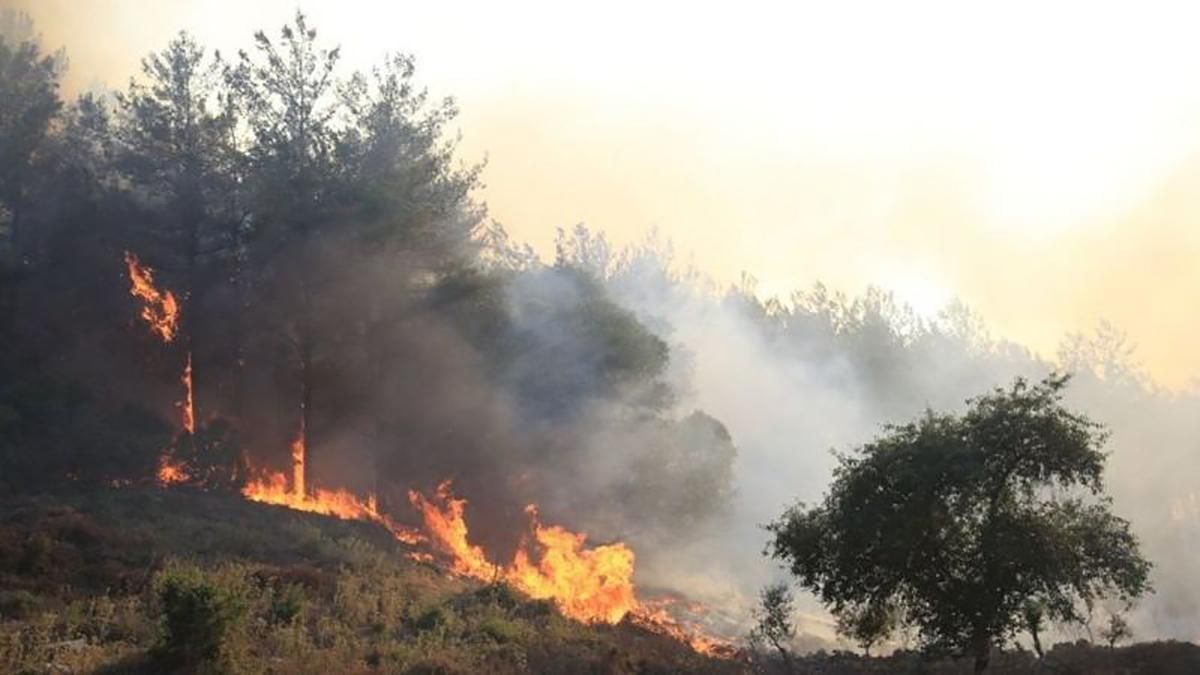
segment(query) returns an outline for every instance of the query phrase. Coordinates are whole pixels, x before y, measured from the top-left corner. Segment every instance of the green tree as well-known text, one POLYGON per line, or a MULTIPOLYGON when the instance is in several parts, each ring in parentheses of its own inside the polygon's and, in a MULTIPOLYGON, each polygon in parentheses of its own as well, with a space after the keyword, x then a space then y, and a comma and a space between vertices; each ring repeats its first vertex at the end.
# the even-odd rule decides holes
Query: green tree
POLYGON ((991 649, 1023 627, 1022 609, 1031 598, 1041 601, 1050 620, 1080 621, 1080 608, 1108 595, 1131 600, 1147 592, 1150 564, 1142 558, 1128 522, 1112 514, 1102 484, 1105 432, 1097 423, 1060 405, 1067 377, 1051 376, 1033 386, 1020 378, 1011 386, 970 400, 963 415, 927 413, 917 421, 887 428, 884 434, 852 455, 841 457, 828 495, 815 507, 794 506, 772 525, 771 554, 788 564, 803 586, 813 591, 836 615, 868 603, 887 603, 897 608, 899 620, 919 629, 927 649, 972 655, 977 673, 986 669, 991 649))
POLYGON ((1131 638, 1133 634, 1131 629, 1124 617, 1116 612, 1110 612, 1107 625, 1103 627, 1100 633, 1111 651, 1118 643, 1131 638))
MULTIPOLYGON (((335 216, 343 190, 337 152, 341 136, 337 124, 336 69, 340 51, 322 48, 303 14, 298 12, 292 21, 281 29, 277 43, 260 30, 255 35, 255 54, 240 52, 238 62, 226 68, 225 77, 252 140, 247 152, 252 185, 251 207, 255 217, 254 275, 268 282, 259 286, 271 296, 260 299, 260 306, 273 310, 260 334, 287 336, 290 346, 267 346, 268 351, 289 351, 298 388, 299 434, 311 439, 318 357, 318 292, 323 285, 318 262, 319 238, 333 235, 338 220, 335 216)), ((305 476, 305 484, 311 484, 311 476, 305 476)))
POLYGON ((6 213, 0 215, 0 223, 7 219, 7 238, 14 257, 18 262, 22 261, 24 244, 22 229, 24 211, 32 184, 36 176, 40 152, 44 149, 51 123, 61 110, 62 104, 58 94, 59 80, 65 65, 63 53, 43 54, 27 18, 5 10, 4 24, 17 26, 0 37, 0 204, 6 213))
POLYGON ((153 653, 162 665, 191 672, 237 672, 235 642, 244 628, 249 608, 249 590, 242 580, 215 573, 208 573, 191 565, 175 565, 157 575, 155 584, 161 608, 161 638, 153 653))
POLYGON ((1039 636, 1044 628, 1044 609, 1041 603, 1035 599, 1031 599, 1026 602, 1022 609, 1022 618, 1026 628, 1030 634, 1035 652, 1040 660, 1044 657, 1044 650, 1039 636))
MULTIPOLYGON (((228 252, 230 223, 237 220, 234 196, 238 191, 232 167, 236 153, 233 141, 234 118, 227 103, 218 57, 206 58, 206 51, 183 31, 162 52, 149 54, 142 62, 143 81, 132 80, 127 91, 117 95, 119 117, 115 132, 120 141, 119 164, 123 174, 141 191, 150 210, 158 215, 140 238, 148 244, 138 248, 162 250, 156 257, 178 271, 179 283, 170 284, 183 299, 179 340, 192 361, 193 387, 197 389, 196 374, 205 375, 208 371, 202 355, 197 355, 197 331, 202 300, 202 265, 219 252, 228 252)), ((194 406, 198 419, 203 419, 203 402, 197 395, 194 406)))
POLYGON ((839 633, 854 640, 863 650, 865 656, 869 657, 872 646, 888 638, 895 628, 895 609, 887 604, 879 603, 868 603, 861 606, 852 607, 848 606, 841 611, 837 617, 837 629, 839 633))
POLYGON ((773 583, 763 588, 760 594, 760 602, 754 613, 756 623, 750 634, 750 642, 760 644, 765 642, 777 650, 790 671, 791 659, 788 646, 795 635, 795 628, 791 619, 794 609, 794 598, 786 583, 773 583))

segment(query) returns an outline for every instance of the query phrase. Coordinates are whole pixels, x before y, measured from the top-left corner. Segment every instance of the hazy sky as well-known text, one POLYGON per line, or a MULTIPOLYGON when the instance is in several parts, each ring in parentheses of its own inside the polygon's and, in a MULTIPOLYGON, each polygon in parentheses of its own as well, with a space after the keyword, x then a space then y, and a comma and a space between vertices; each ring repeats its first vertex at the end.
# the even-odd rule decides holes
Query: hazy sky
POLYGON ((258 0, 0 0, 31 12, 48 46, 66 46, 72 63, 66 85, 71 92, 98 83, 119 87, 136 69, 138 59, 184 27, 205 43, 228 51, 246 45, 254 28, 277 29, 299 4, 326 38, 342 45, 348 67, 363 67, 396 49, 417 55, 419 77, 437 96, 453 94, 461 104, 464 160, 489 157, 484 198, 511 232, 548 252, 555 227, 583 221, 626 243, 655 228, 701 269, 723 280, 751 271, 767 292, 785 293, 819 279, 853 293, 872 282, 892 289, 926 312, 955 295, 981 312, 993 330, 1051 356, 1064 332, 1089 329, 1105 317, 1128 332, 1153 375, 1174 386, 1200 376, 1200 351, 1194 339, 1200 287, 1200 42, 1198 3, 1004 2, 813 3, 483 2, 401 2, 258 0))

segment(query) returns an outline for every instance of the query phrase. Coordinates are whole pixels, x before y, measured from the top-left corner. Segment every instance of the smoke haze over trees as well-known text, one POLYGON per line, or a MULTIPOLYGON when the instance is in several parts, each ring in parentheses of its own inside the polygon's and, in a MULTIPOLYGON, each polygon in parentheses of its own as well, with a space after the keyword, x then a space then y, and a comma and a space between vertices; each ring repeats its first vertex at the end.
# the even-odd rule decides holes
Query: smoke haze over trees
MULTIPOLYGON (((655 241, 619 252, 585 226, 561 231, 555 260, 543 261, 492 221, 477 197, 485 167, 461 165, 455 153, 455 102, 431 99, 418 82, 412 58, 394 54, 367 73, 342 73, 335 45, 298 15, 282 30, 254 35, 242 53, 217 55, 183 34, 144 61, 144 72, 120 92, 61 101, 56 84, 68 61, 39 49, 33 27, 7 12, 0 52, 0 396, 0 489, 34 490, 153 481, 162 448, 173 446, 197 482, 217 489, 238 485, 225 467, 283 466, 298 431, 308 442, 307 482, 377 492, 383 508, 401 514, 407 492, 452 477, 480 515, 482 540, 498 550, 511 546, 529 502, 604 539, 622 537, 636 549, 645 580, 721 603, 743 618, 757 588, 778 574, 759 554, 768 536, 759 528, 795 499, 817 500, 836 465, 828 450, 865 443, 887 422, 909 419, 925 408, 960 410, 967 397, 1021 375, 1037 379, 1058 368, 1076 373, 1067 401, 1113 430, 1107 479, 1117 512, 1129 518, 1155 568, 1151 581, 1158 590, 1129 616, 1138 636, 1200 638, 1200 595, 1191 576, 1200 560, 1200 506, 1194 489, 1200 393, 1162 390, 1141 373, 1118 328, 1068 337, 1053 361, 991 335, 969 308, 952 304, 936 320, 917 314, 878 288, 851 298, 817 284, 784 300, 759 298, 752 279, 727 290, 679 268, 668 245, 655 241), (147 333, 129 291, 125 253, 134 253, 181 302, 179 336, 165 344, 147 333), (179 378, 186 360, 195 379, 195 438, 179 429, 179 378)), ((807 616, 799 631, 829 632, 819 617, 807 616)))

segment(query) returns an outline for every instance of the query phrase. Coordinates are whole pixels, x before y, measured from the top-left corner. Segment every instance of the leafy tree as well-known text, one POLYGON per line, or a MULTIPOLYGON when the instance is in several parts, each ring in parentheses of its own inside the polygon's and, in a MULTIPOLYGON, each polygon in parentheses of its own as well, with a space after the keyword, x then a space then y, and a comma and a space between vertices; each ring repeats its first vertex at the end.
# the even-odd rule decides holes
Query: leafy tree
POLYGON ((1104 429, 1084 416, 1065 409, 1059 402, 1068 378, 1053 375, 1034 385, 1018 378, 1012 386, 972 399, 963 415, 928 413, 913 423, 887 427, 883 435, 854 454, 841 457, 829 492, 819 506, 794 506, 772 525, 771 551, 837 615, 873 602, 897 607, 898 619, 919 629, 928 649, 970 654, 979 673, 987 668, 990 650, 1021 628, 1021 610, 1030 599, 1038 599, 1051 620, 1080 621, 1080 609, 1109 594, 1131 600, 1147 592, 1150 564, 1142 558, 1128 522, 1112 514, 1102 486, 1104 429))
POLYGON ((756 623, 750 634, 751 643, 767 643, 778 651, 783 661, 790 668, 792 660, 787 646, 795 636, 795 628, 791 620, 794 598, 786 583, 773 583, 763 588, 760 594, 760 605, 755 611, 756 623))
POLYGON ((895 628, 895 608, 882 603, 868 603, 861 606, 844 608, 837 618, 837 629, 839 633, 852 639, 864 650, 864 655, 869 657, 872 646, 888 638, 895 628))
POLYGON ((590 400, 619 398, 645 410, 663 410, 673 402, 673 392, 661 379, 671 354, 666 342, 646 328, 631 312, 614 302, 600 282, 584 269, 562 265, 521 276, 510 289, 512 311, 516 318, 507 352, 496 355, 509 362, 507 377, 529 412, 546 417, 568 417, 579 412, 590 400))
MULTIPOLYGON (((7 213, 9 243, 19 260, 22 252, 22 224, 24 212, 40 151, 44 148, 51 122, 61 109, 62 103, 58 94, 59 78, 64 68, 65 59, 61 52, 56 54, 43 54, 37 41, 31 37, 31 27, 8 32, 18 39, 11 42, 9 37, 0 37, 0 204, 7 213)), ((13 15, 5 13, 9 23, 15 21, 13 15)))
MULTIPOLYGON (((143 81, 132 80, 127 91, 117 95, 119 118, 115 133, 120 141, 119 164, 123 174, 143 193, 149 209, 159 217, 146 219, 150 225, 138 238, 141 252, 154 252, 153 258, 164 261, 179 274, 166 277, 180 281, 171 284, 184 301, 180 330, 180 340, 194 364, 192 373, 208 374, 208 363, 198 351, 197 334, 201 322, 197 316, 203 306, 201 275, 203 263, 217 253, 228 253, 229 222, 238 219, 232 205, 238 190, 234 171, 233 117, 227 105, 228 97, 223 90, 219 58, 206 58, 206 51, 183 31, 159 53, 152 53, 142 61, 143 81)), ((202 397, 196 396, 195 408, 198 419, 204 419, 202 397)))
POLYGON ((1031 599, 1025 603, 1022 609, 1022 617, 1026 628, 1029 632, 1032 640, 1034 649, 1039 659, 1044 658, 1044 653, 1040 638, 1040 634, 1044 627, 1044 608, 1039 601, 1031 599))
POLYGON ((460 260, 484 214, 471 200, 471 192, 479 185, 482 165, 456 169, 454 158, 457 138, 446 139, 445 127, 457 117, 458 110, 451 97, 431 104, 427 91, 414 85, 415 61, 410 55, 391 54, 369 74, 355 73, 340 89, 340 102, 350 120, 339 144, 358 206, 359 236, 371 244, 407 251, 414 262, 437 271, 460 260))
POLYGON ((1116 612, 1110 612, 1107 625, 1101 631, 1101 635, 1110 649, 1114 649, 1115 645, 1132 637, 1133 635, 1132 630, 1123 616, 1116 612))
MULTIPOLYGON (((263 352, 287 356, 262 362, 286 361, 277 377, 295 380, 298 389, 289 407, 299 412, 299 430, 311 440, 320 342, 317 318, 321 313, 319 290, 324 285, 318 260, 318 237, 336 234, 336 211, 343 192, 338 159, 339 131, 337 127, 336 70, 340 49, 324 49, 317 40, 317 32, 298 11, 291 22, 280 30, 277 42, 260 30, 254 36, 254 55, 244 52, 223 72, 237 110, 251 138, 247 152, 249 205, 254 221, 253 242, 249 249, 257 297, 249 301, 268 312, 257 312, 254 340, 263 352)), ((285 410, 256 411, 284 417, 285 410)))

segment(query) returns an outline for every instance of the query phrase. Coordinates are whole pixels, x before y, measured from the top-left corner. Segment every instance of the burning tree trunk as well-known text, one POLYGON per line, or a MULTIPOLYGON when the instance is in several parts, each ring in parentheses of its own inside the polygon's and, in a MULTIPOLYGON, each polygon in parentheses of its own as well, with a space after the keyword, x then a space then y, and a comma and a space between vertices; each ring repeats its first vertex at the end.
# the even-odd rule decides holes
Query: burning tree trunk
MULTIPOLYGON (((142 303, 141 316, 153 333, 157 335, 164 344, 174 342, 179 330, 180 306, 171 290, 161 290, 155 286, 153 270, 142 266, 136 255, 126 251, 125 261, 130 279, 130 293, 142 303)), ((184 399, 178 403, 181 409, 181 424, 186 432, 194 454, 195 415, 192 382, 192 358, 189 350, 180 382, 185 386, 184 399)), ((178 482, 188 478, 179 461, 171 457, 169 452, 164 451, 160 459, 158 478, 163 485, 178 482)))
POLYGON ((301 309, 299 338, 300 398, 300 409, 299 432, 297 443, 293 445, 293 459, 296 467, 296 488, 298 493, 304 494, 306 485, 310 484, 307 454, 311 426, 313 361, 313 331, 309 264, 305 264, 302 271, 301 290, 301 309))
MULTIPOLYGON (((184 200, 185 276, 184 298, 190 309, 184 315, 181 323, 184 336, 186 352, 186 365, 183 380, 186 390, 186 398, 183 403, 184 413, 184 426, 188 433, 188 440, 193 455, 195 454, 196 404, 194 381, 193 361, 196 350, 196 312, 197 282, 201 226, 203 219, 203 208, 200 195, 189 190, 184 200)), ((197 179, 193 176, 193 184, 197 179)))

